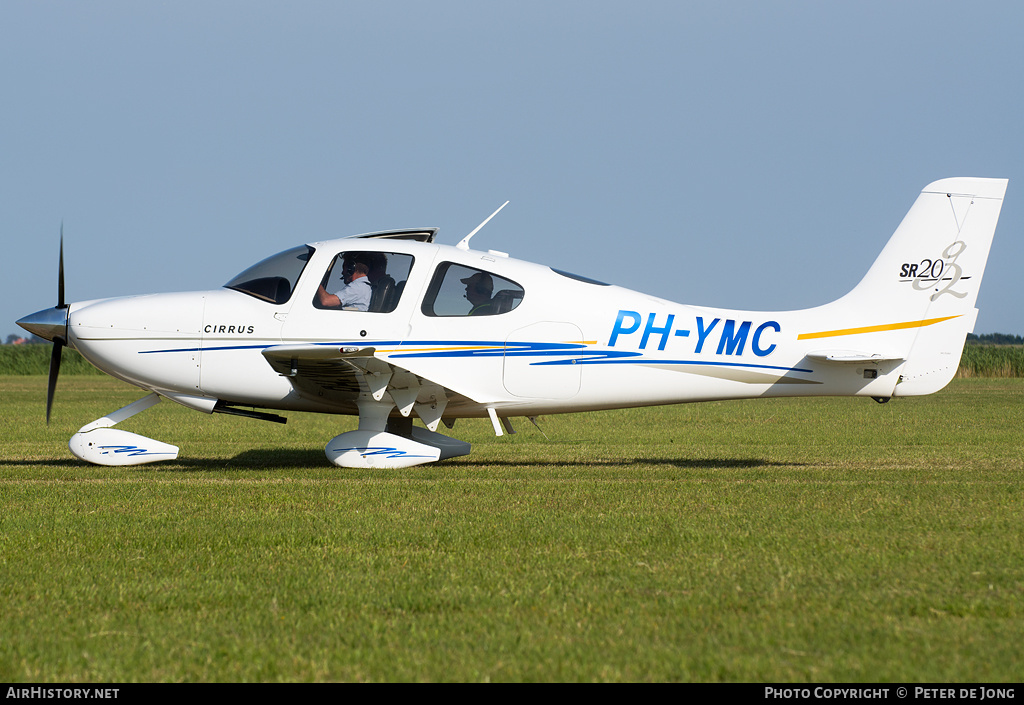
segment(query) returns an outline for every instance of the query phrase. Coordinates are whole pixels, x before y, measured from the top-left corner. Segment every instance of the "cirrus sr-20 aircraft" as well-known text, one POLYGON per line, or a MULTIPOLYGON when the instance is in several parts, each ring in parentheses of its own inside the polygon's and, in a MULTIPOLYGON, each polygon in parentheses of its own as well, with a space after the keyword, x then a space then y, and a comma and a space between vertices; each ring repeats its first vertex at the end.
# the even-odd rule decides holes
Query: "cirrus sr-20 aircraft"
POLYGON ((829 304, 799 311, 761 312, 682 305, 468 245, 478 228, 453 247, 435 243, 436 228, 388 231, 302 245, 263 260, 216 290, 137 296, 64 304, 62 245, 57 306, 20 319, 20 326, 54 342, 47 397, 48 421, 63 347, 72 346, 100 370, 149 392, 147 396, 81 428, 69 442, 74 456, 100 465, 131 465, 176 458, 179 448, 113 427, 165 398, 204 413, 226 413, 284 422, 266 409, 358 415, 358 428, 333 437, 324 449, 330 462, 348 468, 406 467, 469 454, 470 444, 436 432, 441 422, 450 429, 458 418, 489 418, 498 437, 511 430, 510 417, 728 399, 801 396, 862 396, 882 400, 934 393, 951 381, 976 318, 975 303, 1007 184, 1004 179, 954 178, 933 182, 923 190, 867 274, 850 293, 829 304))

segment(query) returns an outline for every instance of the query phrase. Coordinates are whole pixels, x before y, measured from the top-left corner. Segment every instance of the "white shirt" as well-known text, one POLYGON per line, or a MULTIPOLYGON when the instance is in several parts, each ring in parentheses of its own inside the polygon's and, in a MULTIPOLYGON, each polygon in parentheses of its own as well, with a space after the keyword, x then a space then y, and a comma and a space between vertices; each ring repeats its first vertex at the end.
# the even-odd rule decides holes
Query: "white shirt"
POLYGON ((370 303, 372 292, 371 286, 368 278, 364 276, 353 280, 336 294, 339 298, 343 309, 361 311, 367 311, 370 303))

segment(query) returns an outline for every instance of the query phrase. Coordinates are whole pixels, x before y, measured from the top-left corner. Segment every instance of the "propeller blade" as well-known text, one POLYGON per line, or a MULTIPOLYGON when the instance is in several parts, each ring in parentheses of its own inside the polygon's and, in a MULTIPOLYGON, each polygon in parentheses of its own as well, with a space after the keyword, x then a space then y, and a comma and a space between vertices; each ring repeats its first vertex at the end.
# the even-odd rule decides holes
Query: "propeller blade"
POLYGON ((51 412, 61 360, 62 352, 64 345, 63 341, 59 338, 54 340, 49 369, 48 385, 47 390, 46 415, 47 425, 50 421, 51 412))
MULTIPOLYGON (((52 339, 53 345, 49 367, 46 408, 46 420, 49 425, 56 386, 62 358, 62 351, 66 344, 67 327, 68 321, 65 317, 65 329, 64 336, 55 335, 52 339)), ((56 309, 65 311, 65 316, 67 315, 65 297, 64 257, 63 250, 63 221, 60 230, 60 242, 58 276, 58 300, 56 309)))
POLYGON ((58 281, 58 299, 57 308, 65 308, 65 294, 64 271, 63 240, 63 223, 61 223, 60 238, 59 272, 58 281))

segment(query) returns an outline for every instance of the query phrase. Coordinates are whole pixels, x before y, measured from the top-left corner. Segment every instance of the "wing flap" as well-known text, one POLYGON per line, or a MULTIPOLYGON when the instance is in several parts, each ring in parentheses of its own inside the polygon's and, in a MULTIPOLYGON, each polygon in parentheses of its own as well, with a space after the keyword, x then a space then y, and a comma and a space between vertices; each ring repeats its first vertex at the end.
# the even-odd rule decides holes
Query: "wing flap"
POLYGON ((360 357, 373 357, 376 348, 369 346, 347 346, 311 344, 305 345, 283 345, 269 347, 262 351, 263 356, 278 370, 280 363, 289 362, 294 359, 303 360, 343 360, 360 357))

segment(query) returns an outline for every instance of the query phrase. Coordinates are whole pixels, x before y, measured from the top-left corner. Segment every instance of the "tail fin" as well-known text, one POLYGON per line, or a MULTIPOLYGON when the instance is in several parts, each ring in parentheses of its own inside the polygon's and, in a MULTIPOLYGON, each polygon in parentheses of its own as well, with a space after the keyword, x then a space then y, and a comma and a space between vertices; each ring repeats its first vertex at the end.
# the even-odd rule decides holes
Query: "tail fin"
POLYGON ((954 178, 934 182, 925 188, 864 278, 851 292, 828 307, 832 316, 856 326, 830 332, 845 335, 885 333, 884 346, 891 356, 905 359, 894 396, 925 395, 943 388, 956 373, 967 334, 973 330, 977 314, 975 304, 1007 184, 1006 179, 954 178))

